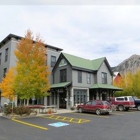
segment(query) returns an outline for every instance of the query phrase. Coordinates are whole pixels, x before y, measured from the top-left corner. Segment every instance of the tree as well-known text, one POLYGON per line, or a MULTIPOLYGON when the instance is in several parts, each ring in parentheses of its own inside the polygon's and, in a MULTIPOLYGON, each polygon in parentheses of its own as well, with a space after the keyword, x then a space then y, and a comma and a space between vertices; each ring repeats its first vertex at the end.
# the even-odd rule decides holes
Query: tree
POLYGON ((2 96, 10 100, 10 101, 14 101, 13 100, 15 96, 14 91, 14 83, 15 75, 15 71, 14 67, 13 67, 9 69, 4 78, 3 78, 1 83, 0 84, 0 88, 2 91, 2 96))
POLYGON ((135 96, 136 96, 140 98, 140 71, 139 71, 134 75, 133 80, 132 91, 134 95, 135 96))
POLYGON ((50 73, 49 70, 48 66, 44 65, 46 64, 46 49, 44 44, 39 35, 36 36, 35 41, 31 31, 29 30, 28 30, 25 36, 25 38, 21 39, 21 41, 17 44, 17 48, 14 53, 17 59, 17 61, 16 70, 17 74, 15 78, 15 82, 14 86, 16 94, 17 94, 20 99, 26 99, 28 104, 30 98, 41 98, 45 96, 46 92, 50 89, 49 78, 50 73))
POLYGON ((123 91, 117 92, 116 91, 115 96, 136 96, 140 98, 140 71, 139 71, 135 74, 133 74, 128 72, 125 74, 126 75, 122 77, 119 83, 113 83, 117 86, 123 88, 123 91))

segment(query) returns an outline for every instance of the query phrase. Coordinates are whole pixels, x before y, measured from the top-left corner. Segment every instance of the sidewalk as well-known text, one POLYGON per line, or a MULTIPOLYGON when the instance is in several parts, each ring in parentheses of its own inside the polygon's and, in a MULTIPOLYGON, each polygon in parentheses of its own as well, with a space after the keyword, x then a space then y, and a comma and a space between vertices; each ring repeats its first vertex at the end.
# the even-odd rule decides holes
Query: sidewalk
MULTIPOLYGON (((55 115, 56 114, 71 113, 76 112, 78 110, 74 110, 62 109, 58 109, 56 113, 51 113, 55 115)), ((48 115, 47 113, 45 114, 46 113, 40 114, 42 113, 37 113, 36 117, 37 116, 48 115)), ((2 116, 2 113, 0 113, 0 116, 2 116)))
MULTIPOLYGON (((55 114, 59 114, 70 113, 76 112, 78 110, 74 110, 62 109, 58 109, 56 113, 51 113, 55 115, 55 114)), ((46 113, 47 114, 42 113, 44 114, 38 113, 37 116, 45 115, 49 115, 46 113)))

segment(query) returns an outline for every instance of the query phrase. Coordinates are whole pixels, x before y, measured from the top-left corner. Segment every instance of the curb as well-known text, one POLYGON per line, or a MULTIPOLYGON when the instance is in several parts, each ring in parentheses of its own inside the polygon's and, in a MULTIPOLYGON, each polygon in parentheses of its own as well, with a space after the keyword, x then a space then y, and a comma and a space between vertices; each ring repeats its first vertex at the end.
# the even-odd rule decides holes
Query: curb
POLYGON ((75 110, 61 110, 54 113, 48 114, 47 113, 45 114, 46 113, 42 114, 40 113, 28 115, 18 116, 20 115, 11 116, 13 115, 6 115, 2 113, 0 113, 0 116, 4 118, 10 119, 19 118, 30 118, 35 117, 46 116, 60 114, 71 113, 78 112, 75 110))

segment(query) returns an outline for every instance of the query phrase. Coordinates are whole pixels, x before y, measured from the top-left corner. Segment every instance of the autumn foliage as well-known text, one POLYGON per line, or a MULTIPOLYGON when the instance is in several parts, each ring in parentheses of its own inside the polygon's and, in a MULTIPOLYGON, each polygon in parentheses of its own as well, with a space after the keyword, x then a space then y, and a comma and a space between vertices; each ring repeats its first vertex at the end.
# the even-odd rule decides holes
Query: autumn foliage
POLYGON ((14 89, 13 85, 15 77, 15 74, 14 67, 13 67, 9 69, 4 78, 3 78, 1 83, 0 84, 0 88, 2 91, 2 96, 12 101, 15 95, 14 94, 14 89))
POLYGON ((125 75, 123 75, 118 83, 114 83, 114 85, 119 87, 124 89, 122 90, 124 91, 118 92, 117 93, 116 91, 115 96, 136 96, 140 98, 140 71, 138 71, 138 72, 134 74, 129 72, 125 73, 125 75))
POLYGON ((34 39, 30 30, 28 30, 26 36, 17 44, 17 48, 15 51, 15 55, 17 59, 16 71, 17 73, 14 86, 16 93, 20 99, 25 99, 29 100, 31 98, 40 98, 44 96, 45 94, 49 89, 50 88, 49 79, 48 79, 50 74, 48 66, 46 66, 46 49, 42 40, 41 40, 39 35, 36 36, 35 41, 33 41, 34 39))

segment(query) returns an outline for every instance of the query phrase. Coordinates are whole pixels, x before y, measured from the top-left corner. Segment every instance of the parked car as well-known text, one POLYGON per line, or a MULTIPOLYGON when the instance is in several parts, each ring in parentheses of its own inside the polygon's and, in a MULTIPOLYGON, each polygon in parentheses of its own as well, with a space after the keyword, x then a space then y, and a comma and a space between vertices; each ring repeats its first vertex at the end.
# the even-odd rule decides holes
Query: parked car
POLYGON ((123 97, 119 97, 111 98, 110 101, 111 104, 116 106, 116 109, 120 111, 128 111, 130 107, 131 108, 135 107, 134 98, 133 100, 132 96, 121 96, 123 97))
POLYGON ((77 108, 78 112, 81 113, 85 111, 86 112, 93 112, 97 114, 97 115, 104 114, 108 114, 112 112, 113 111, 112 107, 110 103, 106 101, 96 100, 93 100, 89 101, 82 105, 78 105, 77 108))
POLYGON ((138 108, 136 109, 140 111, 140 98, 139 100, 136 96, 132 96, 132 97, 134 101, 135 107, 133 108, 138 108))

